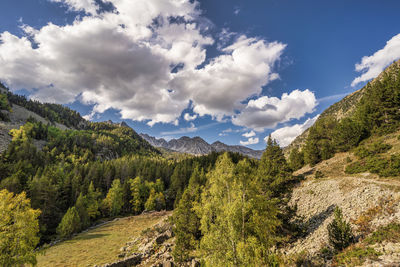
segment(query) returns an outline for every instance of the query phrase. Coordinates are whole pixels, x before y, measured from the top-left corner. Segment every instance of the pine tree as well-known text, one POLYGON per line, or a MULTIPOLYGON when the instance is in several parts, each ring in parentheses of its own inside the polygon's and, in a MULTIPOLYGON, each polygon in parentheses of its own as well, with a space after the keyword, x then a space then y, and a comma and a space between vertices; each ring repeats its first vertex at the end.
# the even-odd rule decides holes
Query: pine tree
POLYGON ((36 254, 34 250, 39 241, 38 233, 39 229, 38 217, 40 214, 40 210, 35 210, 31 208, 30 201, 24 192, 20 194, 16 195, 5 190, 0 190, 0 266, 20 266, 29 263, 35 266, 36 262, 36 254))
POLYGON ((282 150, 279 146, 275 140, 272 140, 270 135, 267 142, 267 146, 263 154, 259 163, 257 176, 265 191, 273 191, 274 195, 278 195, 284 191, 285 182, 291 178, 291 170, 287 162, 282 150))
POLYGON ((304 165, 304 154, 303 152, 298 150, 298 148, 294 148, 291 152, 289 156, 289 161, 291 169, 295 171, 303 167, 304 165))
POLYGON ((87 201, 87 212, 89 216, 92 220, 95 219, 96 219, 96 217, 100 215, 99 206, 99 199, 101 195, 101 192, 95 190, 93 183, 94 182, 91 182, 88 189, 88 194, 86 195, 87 201))
POLYGON ((144 205, 148 197, 148 190, 147 188, 140 177, 136 177, 136 178, 130 181, 130 185, 132 197, 131 202, 132 207, 134 214, 138 214, 144 210, 144 205))
POLYGON ((78 212, 77 213, 76 207, 70 207, 62 219, 61 222, 57 228, 57 233, 58 233, 60 237, 64 238, 71 237, 74 233, 78 233, 81 228, 81 223, 78 212))
POLYGON ((80 218, 81 230, 85 229, 90 226, 90 217, 88 213, 88 201, 86 196, 84 196, 82 192, 81 192, 76 201, 75 206, 80 218))
POLYGON ((174 252, 173 252, 175 259, 179 262, 183 262, 188 258, 190 251, 197 248, 201 237, 200 224, 200 218, 198 213, 201 208, 201 186, 204 185, 205 179, 205 175, 203 170, 200 171, 199 166, 195 166, 194 170, 189 181, 189 186, 185 191, 177 207, 174 212, 173 218, 175 238, 176 238, 174 252))
POLYGON ((104 201, 105 206, 111 216, 116 216, 120 214, 123 204, 123 190, 119 179, 115 179, 113 182, 111 187, 104 201))
POLYGON ((328 226, 328 231, 330 244, 338 251, 342 250, 347 247, 354 242, 354 236, 352 231, 351 226, 343 217, 341 209, 338 207, 336 207, 334 213, 334 219, 328 226))

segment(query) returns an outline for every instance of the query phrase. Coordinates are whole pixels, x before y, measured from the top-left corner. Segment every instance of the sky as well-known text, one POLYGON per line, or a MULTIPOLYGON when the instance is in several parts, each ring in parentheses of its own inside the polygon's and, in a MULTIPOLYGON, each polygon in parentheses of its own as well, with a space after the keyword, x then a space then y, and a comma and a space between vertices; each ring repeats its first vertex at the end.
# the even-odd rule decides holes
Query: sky
POLYGON ((112 120, 116 122, 124 121, 138 132, 168 139, 184 136, 200 136, 210 143, 218 140, 231 145, 244 145, 254 149, 265 149, 265 139, 270 133, 283 147, 313 124, 322 111, 348 94, 359 89, 391 63, 400 58, 400 1, 394 0, 377 1, 373 0, 300 1, 290 0, 109 0, 0 0, 0 80, 14 92, 42 101, 63 104, 80 112, 82 116, 93 121, 112 120))

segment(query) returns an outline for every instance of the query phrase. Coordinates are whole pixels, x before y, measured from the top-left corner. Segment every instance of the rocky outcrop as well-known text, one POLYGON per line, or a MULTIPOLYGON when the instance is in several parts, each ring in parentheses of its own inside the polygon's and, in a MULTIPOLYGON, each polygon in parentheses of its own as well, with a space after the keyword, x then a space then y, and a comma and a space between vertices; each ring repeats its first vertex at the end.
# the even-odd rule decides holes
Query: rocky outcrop
POLYGON ((146 134, 140 134, 140 136, 148 142, 155 147, 160 147, 169 150, 185 153, 197 155, 203 155, 208 154, 212 152, 223 152, 221 151, 234 152, 238 153, 254 158, 261 158, 263 151, 261 150, 255 150, 242 146, 233 146, 227 145, 219 141, 215 142, 212 144, 207 143, 206 141, 199 137, 195 137, 191 138, 186 136, 184 136, 178 139, 173 139, 167 142, 166 140, 162 138, 158 139, 154 137, 150 136, 146 134))

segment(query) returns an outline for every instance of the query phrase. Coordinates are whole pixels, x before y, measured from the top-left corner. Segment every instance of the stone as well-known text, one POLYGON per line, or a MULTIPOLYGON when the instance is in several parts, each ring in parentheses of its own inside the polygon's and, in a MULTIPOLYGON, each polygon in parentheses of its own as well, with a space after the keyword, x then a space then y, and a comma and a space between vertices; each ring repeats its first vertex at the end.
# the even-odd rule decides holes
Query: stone
POLYGON ((163 262, 162 266, 165 267, 171 267, 175 266, 173 261, 166 261, 164 262, 163 262))

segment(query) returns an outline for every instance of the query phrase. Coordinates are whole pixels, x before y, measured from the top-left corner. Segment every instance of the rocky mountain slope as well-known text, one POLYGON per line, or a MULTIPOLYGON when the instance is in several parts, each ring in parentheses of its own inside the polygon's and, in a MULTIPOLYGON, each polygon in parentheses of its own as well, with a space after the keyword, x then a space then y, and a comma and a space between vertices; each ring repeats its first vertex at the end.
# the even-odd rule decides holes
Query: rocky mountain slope
POLYGON ((214 151, 217 152, 226 151, 231 152, 235 152, 254 158, 261 158, 263 151, 261 150, 255 150, 242 146, 230 146, 218 141, 211 144, 209 144, 204 140, 200 137, 195 137, 191 138, 186 136, 168 141, 162 138, 158 139, 154 137, 150 136, 146 134, 140 134, 140 136, 154 146, 183 153, 198 155, 203 155, 208 154, 214 151))

